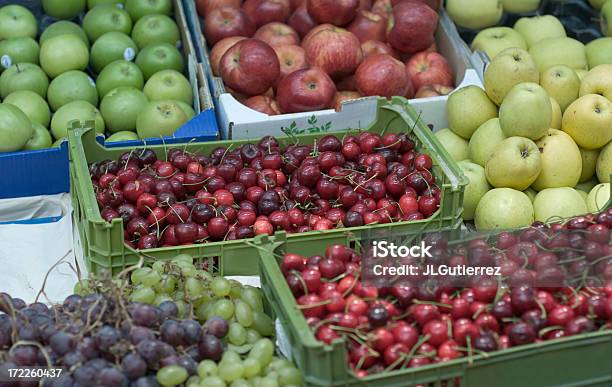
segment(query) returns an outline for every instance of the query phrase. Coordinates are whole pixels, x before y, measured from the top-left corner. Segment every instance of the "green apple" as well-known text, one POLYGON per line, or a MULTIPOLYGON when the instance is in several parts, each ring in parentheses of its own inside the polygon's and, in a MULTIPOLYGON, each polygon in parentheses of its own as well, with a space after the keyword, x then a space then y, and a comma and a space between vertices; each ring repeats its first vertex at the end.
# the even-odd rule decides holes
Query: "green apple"
POLYGON ((125 4, 125 8, 134 22, 146 15, 154 14, 158 14, 171 15, 173 9, 171 0, 126 0, 125 4))
POLYGON ((557 65, 565 65, 574 69, 586 69, 588 66, 584 44, 574 39, 565 37, 566 38, 552 38, 540 41, 530 47, 529 52, 538 66, 541 73, 550 67, 557 65))
POLYGON ((562 125, 562 129, 572 137, 578 146, 590 150, 598 149, 602 147, 612 140, 612 106, 612 102, 602 96, 593 94, 589 94, 579 98, 570 105, 566 110, 563 116, 562 125))
POLYGON ((100 73, 104 67, 116 60, 124 59, 130 61, 136 56, 138 49, 136 45, 128 35, 120 32, 109 32, 99 37, 91 47, 90 60, 90 64, 95 73, 100 73))
POLYGON ((26 8, 20 5, 6 5, 0 8, 0 40, 21 37, 27 37, 34 38, 37 36, 38 28, 38 24, 33 14, 26 8))
POLYGON ((586 200, 587 206, 587 210, 592 213, 598 213, 604 210, 606 206, 610 200, 611 194, 611 187, 610 183, 601 183, 593 188, 589 193, 586 200))
POLYGON ((515 48, 528 49, 525 41, 521 34, 509 27, 492 27, 483 30, 478 33, 472 42, 471 47, 472 51, 482 51, 486 53, 489 58, 493 59, 501 52, 509 48, 515 48))
POLYGON ((135 23, 132 33, 132 38, 139 48, 141 49, 150 44, 167 43, 176 45, 179 40, 180 42, 180 33, 177 24, 169 16, 158 14, 144 16, 135 23))
POLYGON ((578 98, 578 94, 580 89, 581 83, 580 79, 573 69, 564 65, 556 65, 544 70, 540 78, 540 85, 545 89, 547 93, 559 103, 562 112, 574 101, 578 98))
POLYGON ((598 94, 603 96, 612 101, 612 64, 603 64, 591 69, 587 74, 582 81, 578 95, 583 96, 589 94, 598 94))
POLYGON ((573 187, 578 184, 582 170, 582 160, 579 148, 568 134, 562 131, 554 129, 549 129, 547 134, 535 143, 539 149, 542 162, 542 171, 531 186, 538 191, 548 188, 565 187, 573 187))
POLYGON ((106 138, 105 142, 117 142, 126 141, 139 140, 139 139, 138 135, 134 132, 130 131, 121 131, 113 134, 106 138))
POLYGON ((550 128, 554 129, 558 129, 561 130, 562 126, 562 115, 561 108, 559 104, 554 98, 550 97, 550 99, 552 110, 552 116, 550 126, 550 128))
POLYGON ((0 103, 0 153, 5 152, 14 152, 22 149, 31 137, 33 132, 32 124, 25 114, 18 107, 5 103, 0 103))
POLYGON ((575 74, 577 74, 581 81, 585 78, 588 73, 588 71, 584 69, 578 69, 574 71, 577 73, 575 74))
POLYGON ((540 4, 540 0, 502 0, 503 7, 505 12, 518 14, 534 12, 539 8, 540 4))
POLYGON ((543 222, 557 222, 561 219, 566 219, 587 213, 587 207, 585 201, 575 189, 568 187, 561 187, 557 188, 550 188, 542 190, 537 194, 533 204, 535 215, 535 220, 543 222))
POLYGON ((175 70, 163 70, 153 75, 146 83, 143 90, 144 93, 150 101, 163 100, 178 100, 183 101, 189 105, 193 104, 193 90, 187 78, 182 74, 175 70))
POLYGON ((514 29, 522 35, 526 42, 528 48, 540 41, 552 38, 559 38, 566 37, 566 31, 559 19, 551 15, 542 15, 544 16, 526 17, 521 18, 514 24, 514 29))
POLYGON ((600 10, 602 7, 608 0, 588 0, 588 1, 591 6, 592 7, 598 10, 600 10))
POLYGON ((592 189, 592 188, 596 186, 600 182, 594 177, 589 180, 585 182, 578 184, 575 188, 576 190, 585 192, 588 194, 592 189))
POLYGON ((600 152, 598 149, 594 150, 590 150, 579 148, 581 154, 582 166, 581 176, 580 177, 579 182, 582 183, 586 182, 592 179, 595 174, 595 171, 598 157, 600 152))
POLYGON ((189 119, 193 118, 196 114, 195 111, 191 105, 189 105, 182 101, 174 100, 181 108, 188 118, 189 119))
POLYGON ((18 90, 30 90, 35 92, 44 98, 46 95, 49 82, 48 78, 44 71, 37 65, 29 63, 23 63, 19 64, 14 64, 0 75, 0 97, 4 98, 11 93, 18 90))
POLYGON ((521 191, 526 189, 536 180, 542 169, 542 161, 538 148, 534 142, 527 138, 521 137, 509 137, 498 144, 485 164, 485 171, 488 182, 494 187, 499 188, 512 188, 521 191))
POLYGON ((108 92, 104 97, 100 105, 100 111, 105 123, 106 127, 110 132, 129 131, 136 131, 136 120, 138 115, 148 103, 148 99, 140 90, 130 87, 119 87, 108 92))
POLYGON ((497 188, 489 191, 482 197, 476 209, 474 219, 477 230, 499 230, 519 228, 529 226, 534 222, 534 211, 532 203, 527 195, 523 192, 508 188, 497 188))
POLYGON ((465 139, 469 139, 478 127, 490 119, 497 117, 498 112, 497 107, 488 97, 483 89, 478 86, 473 85, 464 87, 455 91, 449 96, 446 109, 449 124, 449 128, 454 132, 465 139))
POLYGON ((526 137, 533 140, 536 140, 544 136, 549 128, 552 118, 552 108, 549 96, 543 88, 535 83, 521 83, 516 85, 508 92, 501 105, 499 111, 500 125, 506 137, 517 136, 526 137))
POLYGON ((32 137, 28 141, 25 145, 23 149, 26 150, 35 150, 49 148, 52 146, 52 138, 50 133, 48 129, 38 123, 32 123, 33 131, 32 137))
POLYGON ((537 190, 536 192, 533 188, 527 188, 526 190, 522 191, 524 193, 528 196, 532 203, 533 203, 537 194, 537 190))
POLYGON ((154 43, 146 46, 137 55, 135 62, 143 72, 145 79, 148 79, 157 72, 168 69, 172 69, 181 72, 184 70, 184 61, 182 55, 175 45, 167 43, 154 43))
POLYGON ((86 121, 93 120, 95 123, 95 131, 98 133, 103 133, 105 128, 104 122, 97 108, 88 102, 84 101, 74 101, 62 106, 53 116, 51 122, 51 132, 55 139, 66 138, 68 137, 68 129, 71 128, 75 121, 86 121))
POLYGON ((89 9, 90 10, 99 5, 103 5, 110 4, 116 5, 119 4, 119 8, 120 7, 124 8, 125 0, 87 0, 87 9, 89 9))
POLYGON ((609 37, 612 36, 612 2, 606 1, 601 9, 600 24, 601 22, 601 30, 604 35, 609 37))
MULTIPOLYGON (((586 204, 588 197, 588 193, 581 190, 577 190, 575 191, 579 193, 581 197, 584 201, 586 204)), ((588 209, 588 204, 587 207, 588 209)))
POLYGON ((83 70, 87 67, 89 60, 89 52, 88 48, 79 37, 71 34, 67 34, 54 37, 47 40, 41 45, 40 56, 40 63, 42 68, 50 78, 54 78, 59 75, 67 71, 74 70, 83 70))
POLYGON ((540 74, 535 63, 527 51, 520 48, 508 48, 497 55, 487 67, 484 76, 484 82, 485 90, 490 99, 500 106, 506 95, 515 85, 526 82, 539 83, 540 78, 540 74))
POLYGON ((14 63, 30 63, 39 64, 39 56, 40 48, 37 42, 33 39, 29 37, 17 37, 4 40, 0 40, 0 73, 5 69, 4 65, 8 64, 7 68, 14 63))
POLYGON ((4 103, 13 105, 20 109, 28 118, 33 123, 37 123, 45 127, 48 127, 50 120, 50 111, 46 101, 38 94, 29 90, 19 90, 10 94, 5 98, 4 103))
POLYGON ((435 135, 444 147, 454 160, 459 161, 464 160, 468 158, 468 141, 457 135, 449 129, 443 129, 436 132, 435 131, 435 135))
POLYGON ((123 86, 132 87, 142 90, 144 83, 143 74, 137 65, 131 62, 124 60, 118 60, 107 65, 98 76, 97 83, 98 94, 101 100, 111 89, 123 86))
POLYGON ((136 126, 139 138, 158 138, 164 136, 170 136, 181 126, 188 121, 188 117, 176 102, 169 100, 162 100, 158 101, 152 101, 148 103, 137 117, 136 126))
POLYGON ((95 106, 98 106, 98 95, 96 86, 92 78, 82 71, 73 70, 64 73, 52 80, 48 89, 47 96, 50 106, 53 111, 57 111, 62 106, 70 102, 78 100, 83 100, 88 102, 95 106))
POLYGON ((487 181, 483 167, 468 160, 464 160, 457 163, 465 175, 469 180, 469 182, 465 189, 463 205, 464 209, 463 214, 463 220, 473 220, 476 208, 480 200, 491 188, 487 181))
POLYGON ((54 18, 59 19, 73 19, 83 11, 85 10, 86 4, 86 0, 42 0, 42 5, 44 10, 46 14, 54 18))
POLYGON ((585 47, 589 68, 593 68, 599 65, 604 64, 612 64, 612 37, 605 37, 596 39, 588 43, 585 47))
POLYGON ((496 25, 501 19, 503 12, 502 3, 498 0, 447 0, 446 5, 446 10, 451 18, 458 26, 469 29, 481 29, 496 25))
POLYGON ((501 129, 498 118, 492 118, 480 126, 473 134, 469 141, 468 149, 469 159, 480 166, 484 167, 487 160, 495 150, 496 146, 506 138, 501 129))
POLYGON ((95 7, 88 12, 83 19, 83 28, 88 37, 91 42, 95 42, 100 36, 112 31, 124 33, 129 35, 132 29, 132 22, 130 17, 126 11, 113 4, 104 4, 95 7))
POLYGON ((39 40, 41 45, 45 41, 49 39, 57 36, 66 34, 70 34, 74 35, 78 37, 89 47, 89 41, 86 34, 80 26, 72 22, 63 20, 54 23, 48 26, 42 33, 39 40))
POLYGON ((612 142, 610 142, 601 150, 597 160, 596 171, 597 176, 599 181, 603 183, 610 183, 610 176, 612 173, 612 142))

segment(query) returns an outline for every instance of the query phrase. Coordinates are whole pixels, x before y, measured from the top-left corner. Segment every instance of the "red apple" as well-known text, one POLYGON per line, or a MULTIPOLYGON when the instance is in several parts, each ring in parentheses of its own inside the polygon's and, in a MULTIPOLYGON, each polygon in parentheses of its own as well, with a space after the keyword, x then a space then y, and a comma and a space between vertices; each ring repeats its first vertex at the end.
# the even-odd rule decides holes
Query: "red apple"
POLYGON ((228 49, 221 59, 220 66, 220 74, 225 84, 239 93, 251 96, 263 94, 275 84, 280 74, 280 65, 275 52, 268 44, 256 39, 245 39, 237 43, 228 49))
POLYGON ((357 85, 354 74, 350 74, 341 78, 337 83, 337 89, 343 91, 357 91, 357 85))
POLYGON ((447 95, 454 89, 451 87, 440 85, 427 85, 420 87, 414 97, 415 98, 424 98, 440 96, 447 95))
POLYGON ((198 13, 201 17, 204 17, 210 13, 214 9, 226 7, 226 6, 231 7, 238 9, 241 7, 242 0, 196 0, 196 5, 198 13))
POLYGON ((434 34, 436 30, 438 22, 438 14, 430 7, 422 3, 408 1, 398 3, 393 8, 393 15, 388 19, 387 36, 387 41, 398 51, 409 54, 421 51, 426 49, 434 43, 434 34))
POLYGON ((253 37, 263 41, 272 46, 281 45, 299 45, 300 41, 300 38, 296 31, 291 27, 283 23, 277 22, 272 22, 262 26, 258 29, 253 37))
POLYGON ((219 70, 219 65, 222 57, 228 49, 238 42, 247 38, 239 36, 231 36, 233 37, 228 37, 221 40, 215 44, 210 52, 209 58, 213 73, 216 77, 220 75, 219 70))
MULTIPOLYGON (((248 100, 251 96, 246 95, 238 92, 225 85, 225 88, 226 92, 230 93, 235 99, 243 104, 248 100)), ((262 94, 263 96, 274 97, 274 90, 271 88, 266 91, 266 92, 262 94)))
POLYGON ((407 93, 410 82, 404 64, 400 61, 387 54, 376 54, 370 56, 364 60, 357 70, 355 74, 358 90, 363 96, 373 96, 378 95, 390 98, 393 96, 403 96, 407 93))
POLYGON ((397 59, 399 59, 399 55, 392 47, 385 43, 375 40, 370 40, 362 43, 361 48, 365 58, 371 55, 376 54, 387 54, 392 56, 397 59))
POLYGON ((304 3, 307 1, 305 0, 290 0, 290 2, 292 10, 294 10, 296 9, 304 3))
POLYGON ((449 87, 453 86, 453 71, 447 60, 441 54, 434 52, 421 52, 412 56, 406 64, 407 70, 411 80, 416 90, 418 90, 423 86, 436 84, 449 87))
POLYGON ((289 0, 246 0, 243 5, 242 8, 251 18, 255 23, 257 28, 271 22, 276 21, 284 23, 288 19, 291 14, 291 5, 289 0))
POLYGON ((372 6, 372 0, 359 0, 358 11, 365 10, 370 10, 372 6))
POLYGON ((272 98, 268 96, 260 95, 249 98, 243 103, 250 108, 259 112, 269 115, 277 115, 281 114, 279 107, 276 101, 272 98))
POLYGON ((213 10, 205 17, 203 30, 209 47, 213 46, 219 41, 224 38, 234 36, 240 36, 251 37, 255 32, 255 26, 253 22, 242 10, 230 7, 224 7, 213 10))
POLYGON ((352 73, 359 65, 363 59, 363 55, 358 38, 350 32, 342 28, 329 24, 324 24, 313 28, 303 40, 302 45, 306 52, 306 57, 309 64, 314 67, 321 67, 328 75, 333 76, 352 73))
POLYGON ((369 11, 360 11, 356 18, 353 21, 347 28, 351 32, 359 39, 361 43, 371 40, 377 40, 382 42, 386 41, 386 27, 387 23, 386 19, 378 14, 373 13, 369 11))
POLYGON ((359 4, 359 0, 306 0, 307 8, 308 12, 316 22, 323 24, 328 23, 338 26, 342 26, 348 24, 356 17, 359 4))
POLYGON ((306 7, 306 3, 304 1, 292 14, 287 21, 288 25, 289 25, 297 31, 301 38, 305 37, 311 29, 312 29, 316 26, 316 22, 312 18, 308 12, 306 7))
POLYGON ((333 101, 336 93, 336 88, 331 78, 321 69, 317 67, 295 71, 281 80, 277 89, 277 100, 282 112, 289 113, 320 110, 329 108, 333 105, 333 101))
POLYGON ((393 5, 391 1, 392 0, 376 0, 373 5, 371 9, 371 12, 375 13, 387 19, 391 17, 393 10, 393 5))
POLYGON ((273 46, 280 64, 280 74, 279 81, 286 76, 295 71, 308 68, 304 49, 302 47, 295 45, 285 45, 283 46, 273 46))
POLYGON ((335 96, 334 101, 334 107, 336 111, 340 111, 342 107, 342 102, 352 100, 354 100, 362 97, 360 93, 355 91, 338 91, 335 96))

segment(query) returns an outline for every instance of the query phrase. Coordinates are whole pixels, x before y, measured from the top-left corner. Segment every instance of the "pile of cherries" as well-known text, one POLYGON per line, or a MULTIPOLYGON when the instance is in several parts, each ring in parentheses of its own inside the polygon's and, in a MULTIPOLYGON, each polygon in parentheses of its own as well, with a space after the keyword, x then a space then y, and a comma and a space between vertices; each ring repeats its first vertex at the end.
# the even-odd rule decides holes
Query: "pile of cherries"
POLYGON ((348 353, 347 361, 355 374, 360 377, 407 367, 416 367, 482 353, 599 330, 612 330, 612 208, 600 214, 577 217, 564 224, 545 225, 538 223, 529 228, 512 232, 502 232, 487 238, 479 237, 468 242, 451 243, 437 233, 426 236, 428 244, 433 245, 430 263, 441 262, 441 257, 449 257, 455 265, 482 265, 487 258, 502 268, 502 278, 474 276, 469 286, 461 287, 424 278, 420 283, 387 283, 386 287, 375 287, 363 281, 367 258, 342 245, 328 246, 324 256, 305 257, 297 254, 286 254, 279 264, 298 305, 318 340, 327 343, 344 338, 348 353), (555 285, 550 283, 560 272, 573 285, 555 285))
POLYGON ((190 153, 182 149, 170 149, 165 160, 159 159, 151 149, 137 149, 124 153, 115 161, 107 160, 89 165, 89 169, 102 218, 109 222, 116 218, 123 218, 125 243, 140 249, 249 238, 259 234, 273 234, 275 230, 299 232, 424 219, 434 214, 439 208, 441 192, 432 173, 432 160, 429 155, 417 151, 413 140, 406 134, 387 133, 382 136, 367 132, 346 136, 342 140, 329 134, 309 145, 296 144, 281 148, 275 137, 263 137, 257 145, 249 143, 236 148, 219 146, 209 155, 190 153))

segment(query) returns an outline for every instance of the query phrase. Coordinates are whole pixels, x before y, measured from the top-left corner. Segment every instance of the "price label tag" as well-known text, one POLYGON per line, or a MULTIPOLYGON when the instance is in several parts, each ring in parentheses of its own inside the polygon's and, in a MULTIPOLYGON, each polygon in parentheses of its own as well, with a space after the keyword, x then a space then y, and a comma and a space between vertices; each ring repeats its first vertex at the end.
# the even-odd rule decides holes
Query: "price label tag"
POLYGON ((133 61, 136 55, 136 53, 134 49, 130 47, 129 47, 124 50, 123 56, 126 61, 133 61))
POLYGON ((11 57, 7 54, 0 56, 0 64, 6 69, 7 69, 12 66, 12 61, 11 57))

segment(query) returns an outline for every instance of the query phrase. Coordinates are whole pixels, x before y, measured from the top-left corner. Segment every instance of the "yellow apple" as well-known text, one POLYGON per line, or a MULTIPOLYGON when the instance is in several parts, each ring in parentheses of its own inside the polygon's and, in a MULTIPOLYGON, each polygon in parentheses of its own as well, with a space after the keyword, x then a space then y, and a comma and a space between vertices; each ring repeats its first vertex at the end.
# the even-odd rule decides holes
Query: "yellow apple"
POLYGON ((581 176, 578 183, 583 183, 588 181, 592 179, 595 174, 595 171, 598 157, 600 152, 598 149, 592 150, 588 150, 583 148, 579 148, 580 150, 582 162, 582 169, 581 176))
POLYGON ((610 200, 611 194, 611 187, 610 183, 601 183, 593 188, 589 193, 586 200, 587 207, 588 211, 592 213, 596 213, 600 212, 605 209, 607 204, 610 200))
POLYGON ((603 183, 610 183, 610 176, 612 173, 612 142, 610 142, 602 149, 598 157, 596 168, 596 173, 599 181, 603 183))
POLYGON ((535 63, 527 51, 521 48, 513 47, 500 52, 491 62, 487 67, 484 76, 484 82, 485 90, 490 99, 498 105, 500 105, 509 91, 517 84, 526 82, 539 83, 540 79, 540 74, 535 63))
POLYGON ((600 18, 601 30, 604 35, 609 37, 612 36, 612 2, 608 1, 601 7, 601 14, 600 18))
MULTIPOLYGON (((576 190, 580 195, 585 202, 585 204, 587 203, 588 193, 581 190, 576 190)), ((588 208, 588 203, 587 205, 587 210, 588 208)))
POLYGON ((527 50, 527 45, 521 34, 509 27, 492 27, 483 30, 478 33, 472 42, 471 47, 472 51, 482 51, 486 53, 490 59, 494 59, 498 54, 506 49, 516 47, 527 50))
POLYGON ((555 129, 559 129, 560 131, 562 124, 562 115, 561 108, 557 101, 554 98, 550 97, 551 104, 552 110, 552 116, 550 126, 550 128, 555 129))
POLYGON ((555 38, 566 37, 566 31, 559 19, 551 15, 543 15, 545 16, 524 17, 519 19, 514 25, 514 29, 524 37, 528 47, 530 47, 539 41, 551 38, 555 38))
POLYGON ((590 42, 585 46, 589 68, 593 68, 601 64, 612 64, 612 37, 604 37, 602 38, 596 39, 590 42))
POLYGON ((486 179, 484 168, 477 164, 473 163, 468 160, 464 160, 457 163, 469 180, 469 183, 465 189, 463 207, 464 207, 463 218, 465 220, 470 220, 474 219, 474 214, 477 206, 480 200, 491 188, 486 179))
POLYGON ((475 212, 475 225, 478 230, 498 230, 519 228, 528 226, 532 224, 534 220, 534 209, 531 201, 527 195, 523 192, 508 188, 499 188, 491 190, 484 195, 479 202, 475 212))
POLYGON ((464 160, 468 158, 468 141, 454 133, 450 129, 446 128, 435 132, 435 135, 444 147, 454 160, 459 161, 464 160))
POLYGON ((588 73, 588 70, 582 69, 576 69, 575 71, 578 76, 579 77, 581 81, 585 78, 588 73))
POLYGON ((492 118, 480 126, 474 133, 470 139, 468 146, 469 148, 469 159, 480 166, 484 167, 487 160, 493 152, 498 144, 502 142, 506 138, 504 135, 499 123, 499 118, 492 118))
POLYGON ((587 74, 582 81, 579 92, 581 97, 588 94, 598 94, 603 96, 612 101, 612 64, 602 64, 591 69, 587 74))
POLYGON ((494 151, 485 164, 485 172, 487 179, 492 186, 498 188, 512 188, 521 191, 526 189, 536 180, 542 169, 542 159, 538 148, 536 144, 528 138, 520 137, 509 137, 498 144, 494 151))
POLYGON ((583 43, 574 39, 565 37, 559 38, 551 38, 537 42, 529 48, 529 52, 541 72, 555 65, 565 65, 574 69, 584 69, 588 68, 585 47, 583 43))
POLYGON ((515 136, 526 137, 533 140, 537 140, 546 134, 550 126, 552 118, 552 108, 549 96, 541 86, 535 83, 521 83, 514 86, 506 96, 501 105, 499 111, 500 124, 504 135, 508 137, 515 136))
POLYGON ((498 0, 447 0, 445 8, 451 18, 458 26, 469 29, 481 29, 496 25, 501 19, 503 12, 502 3, 498 0))
POLYGON ((555 222, 560 220, 569 218, 587 213, 587 207, 585 202, 581 195, 574 189, 569 187, 560 187, 558 188, 550 188, 542 190, 537 194, 533 204, 535 215, 535 220, 543 222, 555 222))
POLYGON ((577 145, 588 150, 594 150, 602 147, 612 140, 612 102, 602 96, 593 94, 589 94, 581 97, 572 103, 566 110, 563 116, 562 125, 562 129, 566 132, 573 138, 577 145))
POLYGON ((544 70, 540 78, 540 85, 546 90, 548 94, 556 100, 559 104, 561 111, 565 111, 568 106, 579 97, 579 92, 581 85, 580 79, 574 70, 564 65, 556 65, 544 70))
POLYGON ((531 187, 538 191, 548 188, 565 187, 572 187, 578 184, 582 169, 582 162, 579 148, 568 134, 562 131, 554 129, 549 129, 548 134, 535 142, 539 149, 542 162, 542 170, 536 180, 532 183, 531 187))
POLYGON ((489 119, 497 117, 498 112, 497 107, 488 97, 483 89, 478 86, 471 85, 457 90, 450 95, 447 104, 447 116, 449 124, 449 128, 455 133, 465 139, 469 139, 477 128, 489 119))
POLYGON ((502 0, 503 7, 505 12, 512 13, 527 13, 536 11, 540 5, 540 0, 502 0))

